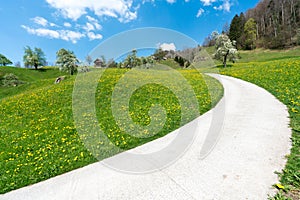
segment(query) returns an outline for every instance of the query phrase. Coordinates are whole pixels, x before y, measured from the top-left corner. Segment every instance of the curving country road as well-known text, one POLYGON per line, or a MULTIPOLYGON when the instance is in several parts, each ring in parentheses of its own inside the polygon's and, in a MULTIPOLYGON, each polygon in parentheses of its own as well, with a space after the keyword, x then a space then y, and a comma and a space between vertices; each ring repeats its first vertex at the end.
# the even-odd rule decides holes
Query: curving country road
MULTIPOLYGON (((182 157, 170 166, 152 173, 138 174, 123 173, 106 167, 102 162, 96 163, 53 178, 34 185, 19 189, 0 196, 0 199, 11 200, 44 200, 87 199, 91 200, 132 199, 165 199, 234 200, 248 199, 255 200, 267 199, 269 194, 275 194, 272 185, 278 182, 278 177, 274 172, 283 169, 286 161, 285 155, 289 154, 291 131, 289 127, 289 121, 287 108, 268 92, 261 88, 250 83, 230 77, 218 75, 211 75, 219 80, 224 85, 224 96, 220 103, 213 109, 181 128, 181 132, 187 133, 192 126, 197 126, 197 134, 192 144, 182 157), (214 147, 206 157, 201 157, 201 152, 208 133, 213 116, 220 115, 219 110, 222 105, 225 118, 220 125, 222 131, 213 139, 218 139, 214 147)), ((132 150, 130 152, 144 153, 158 149, 176 137, 178 130, 164 137, 132 150)), ((116 156, 110 159, 117 161, 120 157, 116 156)))

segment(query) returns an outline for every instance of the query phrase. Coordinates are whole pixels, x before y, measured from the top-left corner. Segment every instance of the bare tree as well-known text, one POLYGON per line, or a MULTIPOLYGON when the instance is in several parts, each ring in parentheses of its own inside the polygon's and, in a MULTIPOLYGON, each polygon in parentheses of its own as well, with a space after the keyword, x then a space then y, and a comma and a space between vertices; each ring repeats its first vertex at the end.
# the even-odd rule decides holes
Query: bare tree
POLYGON ((260 44, 266 47, 274 48, 295 45, 296 45, 297 30, 300 26, 300 0, 261 0, 255 8, 251 9, 246 12, 246 19, 253 18, 257 24, 257 39, 264 41, 260 44))
POLYGON ((93 60, 90 55, 87 55, 85 59, 86 59, 86 62, 88 63, 89 67, 93 61, 93 60))

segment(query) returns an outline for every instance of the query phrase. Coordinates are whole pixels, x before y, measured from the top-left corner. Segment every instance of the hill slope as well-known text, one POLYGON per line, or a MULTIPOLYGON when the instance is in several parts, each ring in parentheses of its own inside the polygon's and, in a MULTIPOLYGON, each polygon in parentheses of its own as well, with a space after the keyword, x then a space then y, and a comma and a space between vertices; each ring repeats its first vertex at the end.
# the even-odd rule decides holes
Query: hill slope
POLYGON ((17 87, 4 87, 0 85, 0 99, 18 94, 19 94, 26 91, 30 91, 37 88, 42 87, 49 85, 52 85, 55 80, 58 76, 65 75, 67 75, 56 68, 44 68, 37 70, 20 68, 10 67, 0 67, 0 81, 6 74, 10 74, 11 73, 17 76, 20 80, 24 82, 25 83, 17 87))

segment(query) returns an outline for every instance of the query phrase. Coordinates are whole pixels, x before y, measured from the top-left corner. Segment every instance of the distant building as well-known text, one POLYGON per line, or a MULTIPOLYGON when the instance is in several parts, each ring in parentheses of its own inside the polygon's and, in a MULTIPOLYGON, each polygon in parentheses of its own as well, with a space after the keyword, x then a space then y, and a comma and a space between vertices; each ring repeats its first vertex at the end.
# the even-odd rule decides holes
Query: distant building
POLYGON ((94 61, 94 66, 97 67, 103 67, 104 64, 102 60, 98 58, 94 61))

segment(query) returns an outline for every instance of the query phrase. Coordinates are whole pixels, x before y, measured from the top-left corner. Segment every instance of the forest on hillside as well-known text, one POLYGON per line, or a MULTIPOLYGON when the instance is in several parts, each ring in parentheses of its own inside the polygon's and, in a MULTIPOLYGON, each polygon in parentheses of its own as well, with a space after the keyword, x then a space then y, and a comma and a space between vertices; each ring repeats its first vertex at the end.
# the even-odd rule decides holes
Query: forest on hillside
MULTIPOLYGON (((236 14, 229 25, 225 25, 223 29, 223 33, 228 35, 230 39, 236 41, 236 48, 241 49, 268 48, 273 49, 283 48, 300 45, 300 0, 261 0, 256 6, 255 8, 247 10, 245 13, 236 14)), ((208 36, 203 43, 204 46, 214 46, 213 36, 208 36)))

